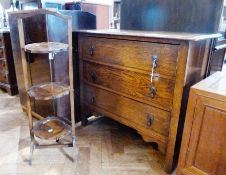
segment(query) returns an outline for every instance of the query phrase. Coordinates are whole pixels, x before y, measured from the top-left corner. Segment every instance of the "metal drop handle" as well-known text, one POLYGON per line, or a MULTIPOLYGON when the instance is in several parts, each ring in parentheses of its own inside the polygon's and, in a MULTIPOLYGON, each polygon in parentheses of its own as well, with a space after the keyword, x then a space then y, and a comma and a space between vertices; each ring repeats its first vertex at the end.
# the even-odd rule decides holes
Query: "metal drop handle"
POLYGON ((147 127, 151 127, 154 121, 154 116, 152 114, 148 114, 147 117, 147 121, 146 119, 147 124, 146 122, 147 127))
POLYGON ((157 64, 159 57, 158 59, 158 55, 153 55, 152 58, 152 62, 154 70, 156 68, 157 68, 158 65, 157 64))
POLYGON ((95 102, 95 97, 92 97, 90 101, 93 105, 95 102))
POLYGON ((97 79, 97 77, 95 72, 92 72, 91 75, 92 82, 93 80, 95 82, 97 79))
POLYGON ((152 98, 154 98, 156 94, 156 89, 154 85, 151 85, 150 88, 150 94, 152 98))
POLYGON ((93 56, 94 54, 95 49, 94 46, 91 46, 89 49, 90 56, 93 56))
POLYGON ((159 58, 158 57, 157 55, 153 55, 152 58, 152 68, 150 76, 151 81, 150 88, 150 94, 151 98, 154 98, 156 94, 156 89, 154 85, 153 78, 154 78, 154 74, 156 71, 156 69, 158 65, 157 63, 159 58))

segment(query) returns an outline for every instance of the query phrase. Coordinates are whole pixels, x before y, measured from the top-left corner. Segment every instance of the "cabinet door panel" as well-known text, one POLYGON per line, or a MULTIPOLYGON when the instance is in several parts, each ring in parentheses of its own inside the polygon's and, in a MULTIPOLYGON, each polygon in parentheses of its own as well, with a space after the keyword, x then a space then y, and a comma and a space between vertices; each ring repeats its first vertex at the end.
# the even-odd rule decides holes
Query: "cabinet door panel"
POLYGON ((190 140, 187 160, 186 170, 190 169, 190 171, 198 173, 204 173, 210 175, 224 175, 226 171, 226 148, 225 150, 226 142, 226 104, 220 101, 204 97, 199 97, 197 103, 191 136, 192 140, 190 140))

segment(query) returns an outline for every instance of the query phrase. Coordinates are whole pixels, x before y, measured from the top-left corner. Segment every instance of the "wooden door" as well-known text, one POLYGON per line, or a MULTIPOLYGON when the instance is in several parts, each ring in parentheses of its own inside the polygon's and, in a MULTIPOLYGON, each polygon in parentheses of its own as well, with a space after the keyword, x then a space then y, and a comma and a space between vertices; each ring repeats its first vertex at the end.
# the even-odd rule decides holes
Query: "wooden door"
POLYGON ((183 171, 184 175, 190 174, 207 175, 226 175, 226 148, 225 150, 226 142, 226 102, 219 101, 209 98, 200 96, 197 100, 196 106, 193 118, 192 130, 189 142, 189 146, 187 152, 187 158, 185 168, 183 171))

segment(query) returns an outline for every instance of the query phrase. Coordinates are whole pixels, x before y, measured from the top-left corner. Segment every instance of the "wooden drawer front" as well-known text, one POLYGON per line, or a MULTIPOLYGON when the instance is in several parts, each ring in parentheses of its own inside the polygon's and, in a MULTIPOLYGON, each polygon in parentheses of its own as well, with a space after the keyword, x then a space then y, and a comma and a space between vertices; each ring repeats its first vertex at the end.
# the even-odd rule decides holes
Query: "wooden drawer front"
POLYGON ((92 63, 84 62, 84 78, 86 82, 92 83, 98 86, 98 85, 113 91, 120 94, 131 97, 146 103, 157 106, 166 110, 171 110, 173 98, 174 88, 175 83, 173 80, 163 79, 165 78, 156 77, 153 79, 156 92, 155 96, 151 98, 150 86, 151 82, 149 74, 144 74, 127 70, 117 69, 107 66, 92 63))
POLYGON ((0 71, 0 82, 3 83, 9 83, 8 72, 4 71, 0 71))
POLYGON ((178 52, 178 45, 161 44, 145 42, 124 40, 110 39, 90 37, 86 37, 82 40, 84 44, 80 47, 84 50, 82 50, 82 55, 83 59, 89 59, 94 61, 98 61, 110 64, 116 64, 116 65, 129 67, 147 71, 150 72, 152 68, 152 56, 157 55, 159 59, 157 64, 156 71, 159 75, 166 75, 172 78, 176 76, 176 72, 178 52))
POLYGON ((0 59, 0 71, 4 71, 7 70, 7 63, 5 59, 0 59))
POLYGON ((169 125, 170 119, 170 113, 159 109, 130 99, 116 94, 111 92, 90 86, 85 85, 84 88, 84 102, 90 105, 92 105, 101 108, 127 120, 128 120, 128 123, 132 123, 133 127, 137 129, 141 128, 142 129, 146 131, 149 130, 149 132, 153 131, 162 135, 167 136, 168 136, 169 125))
POLYGON ((5 58, 4 49, 5 48, 0 48, 0 58, 5 58))

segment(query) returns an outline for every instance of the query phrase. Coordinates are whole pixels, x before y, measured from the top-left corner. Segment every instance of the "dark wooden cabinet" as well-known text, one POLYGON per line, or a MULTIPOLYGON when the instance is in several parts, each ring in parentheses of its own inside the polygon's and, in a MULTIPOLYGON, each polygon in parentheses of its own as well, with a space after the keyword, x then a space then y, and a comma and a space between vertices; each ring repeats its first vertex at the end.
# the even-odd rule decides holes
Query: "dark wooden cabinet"
POLYGON ((218 72, 192 87, 190 93, 185 125, 181 150, 177 173, 179 175, 225 175, 226 171, 226 104, 226 74, 218 72))
POLYGON ((224 61, 225 57, 226 49, 226 39, 223 37, 220 38, 215 40, 214 44, 213 42, 214 47, 212 52, 211 57, 210 63, 209 70, 208 74, 211 75, 218 71, 222 71, 224 61))
POLYGON ((166 1, 152 0, 121 0, 121 16, 120 23, 121 29, 128 30, 137 30, 160 31, 185 32, 198 33, 215 33, 219 31, 219 25, 223 10, 223 0, 217 0, 213 2, 212 0, 170 0, 166 1))
POLYGON ((163 32, 149 32, 106 30, 92 30, 88 31, 80 31, 79 36, 80 73, 81 107, 83 118, 83 122, 86 123, 86 118, 92 114, 107 116, 137 130, 146 142, 156 142, 160 151, 166 155, 165 168, 167 172, 171 173, 179 118, 183 118, 183 112, 186 107, 187 96, 190 86, 204 78, 206 74, 209 56, 212 40, 220 35, 208 35, 171 33, 163 32))
POLYGON ((10 95, 14 95, 18 93, 17 83, 15 71, 13 56, 11 43, 10 36, 10 32, 7 30, 0 30, 0 88, 1 88, 7 91, 10 95))

